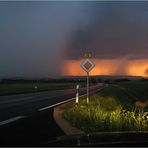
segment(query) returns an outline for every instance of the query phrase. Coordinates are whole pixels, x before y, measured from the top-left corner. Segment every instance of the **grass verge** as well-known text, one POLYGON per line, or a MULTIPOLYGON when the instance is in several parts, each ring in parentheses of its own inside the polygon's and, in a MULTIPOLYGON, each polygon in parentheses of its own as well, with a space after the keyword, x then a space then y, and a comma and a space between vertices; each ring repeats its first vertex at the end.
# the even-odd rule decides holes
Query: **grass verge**
POLYGON ((120 131, 148 131, 148 112, 141 111, 141 112, 137 111, 134 107, 130 110, 125 108, 126 101, 129 101, 130 104, 130 99, 125 94, 123 95, 123 92, 121 93, 116 90, 116 95, 113 93, 114 87, 110 87, 112 88, 107 88, 103 90, 99 93, 96 93, 90 96, 90 103, 86 105, 86 99, 84 98, 80 99, 79 104, 71 103, 69 106, 65 107, 63 114, 63 118, 64 118, 69 121, 72 125, 82 130, 87 133, 99 132, 99 131, 103 132, 120 131), (124 95, 127 97, 123 102, 124 95), (121 100, 120 101, 119 96, 122 96, 121 100))

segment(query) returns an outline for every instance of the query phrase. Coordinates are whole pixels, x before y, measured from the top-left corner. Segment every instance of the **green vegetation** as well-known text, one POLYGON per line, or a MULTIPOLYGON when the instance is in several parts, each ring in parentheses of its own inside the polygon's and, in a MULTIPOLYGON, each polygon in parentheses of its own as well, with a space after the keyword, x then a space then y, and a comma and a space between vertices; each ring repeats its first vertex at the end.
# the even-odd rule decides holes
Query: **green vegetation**
POLYGON ((133 95, 133 97, 134 97, 139 100, 139 99, 144 100, 148 99, 148 81, 144 81, 136 80, 137 81, 127 82, 118 83, 116 84, 120 86, 120 88, 122 88, 127 92, 133 95))
POLYGON ((103 99, 110 97, 112 98, 117 102, 123 106, 121 107, 128 109, 128 110, 132 110, 133 109, 133 105, 135 101, 135 99, 125 91, 119 87, 114 85, 107 85, 109 86, 99 92, 98 93, 99 96, 105 98, 103 99))
MULTIPOLYGON (((12 84, 0 84, 0 95, 6 95, 13 94, 26 93, 33 92, 46 91, 55 90, 64 89, 75 88, 78 83, 68 83, 68 82, 66 83, 28 83, 12 84)), ((81 86, 81 87, 85 85, 84 83, 79 83, 81 86)))
MULTIPOLYGON (((79 104, 75 104, 74 102, 69 105, 66 106, 63 113, 63 117, 67 120, 74 126, 86 132, 87 133, 97 132, 102 131, 102 132, 107 131, 107 132, 112 131, 148 131, 148 112, 144 111, 145 110, 140 110, 134 106, 134 97, 122 89, 124 87, 121 88, 115 85, 109 85, 108 87, 90 96, 90 103, 86 105, 86 98, 81 98, 79 102, 79 104)), ((128 90, 128 86, 125 86, 126 90, 128 90)))

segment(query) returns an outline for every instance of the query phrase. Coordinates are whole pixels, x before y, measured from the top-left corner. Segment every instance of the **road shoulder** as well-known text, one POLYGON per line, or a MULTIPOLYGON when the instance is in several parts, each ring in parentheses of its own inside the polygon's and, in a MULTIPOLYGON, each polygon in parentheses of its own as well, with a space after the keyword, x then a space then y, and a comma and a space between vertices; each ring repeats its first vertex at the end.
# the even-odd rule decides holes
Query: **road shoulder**
POLYGON ((84 131, 82 131, 78 129, 77 128, 72 126, 67 120, 63 119, 62 115, 63 111, 63 109, 62 108, 67 105, 69 104, 69 102, 64 104, 63 104, 56 107, 54 107, 54 111, 53 115, 54 119, 59 127, 63 130, 66 135, 72 135, 85 134, 84 131))

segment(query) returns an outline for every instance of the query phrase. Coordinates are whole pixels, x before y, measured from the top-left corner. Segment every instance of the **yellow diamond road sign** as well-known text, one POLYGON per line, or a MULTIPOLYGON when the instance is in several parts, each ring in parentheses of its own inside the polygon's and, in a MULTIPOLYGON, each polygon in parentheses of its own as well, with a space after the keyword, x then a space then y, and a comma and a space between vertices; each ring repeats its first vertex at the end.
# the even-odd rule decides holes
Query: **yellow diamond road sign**
POLYGON ((84 59, 86 60, 82 62, 81 67, 88 73, 89 72, 94 68, 95 64, 88 58, 86 59, 84 59))

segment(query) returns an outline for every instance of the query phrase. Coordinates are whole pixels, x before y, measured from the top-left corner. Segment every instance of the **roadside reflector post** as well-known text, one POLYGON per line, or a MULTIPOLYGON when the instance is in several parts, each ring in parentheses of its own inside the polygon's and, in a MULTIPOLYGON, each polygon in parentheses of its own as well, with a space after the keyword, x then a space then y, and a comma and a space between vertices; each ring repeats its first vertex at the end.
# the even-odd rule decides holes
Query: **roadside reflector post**
POLYGON ((38 88, 37 86, 34 87, 35 89, 36 92, 38 88))
POLYGON ((89 59, 92 57, 91 53, 85 53, 84 57, 87 58, 81 63, 81 67, 86 71, 87 75, 87 105, 89 102, 89 73, 95 66, 95 64, 89 59))
POLYGON ((79 101, 79 90, 78 92, 79 88, 79 85, 76 86, 76 92, 77 90, 76 95, 76 103, 80 102, 79 101))

